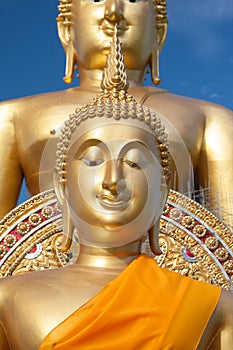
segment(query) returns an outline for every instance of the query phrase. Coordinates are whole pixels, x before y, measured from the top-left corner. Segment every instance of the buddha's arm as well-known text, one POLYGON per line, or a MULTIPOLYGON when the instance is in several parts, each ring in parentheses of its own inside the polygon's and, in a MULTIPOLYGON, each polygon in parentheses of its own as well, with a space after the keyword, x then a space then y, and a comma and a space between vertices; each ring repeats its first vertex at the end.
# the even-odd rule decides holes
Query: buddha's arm
POLYGON ((221 326, 220 330, 208 349, 211 350, 226 350, 233 349, 233 297, 232 293, 224 291, 222 291, 220 299, 214 316, 216 318, 216 322, 220 323, 222 325, 221 326))
POLYGON ((22 173, 20 165, 14 126, 14 115, 16 111, 17 106, 15 106, 11 103, 1 103, 0 106, 0 165, 1 163, 0 172, 0 219, 16 205, 21 185, 22 179, 22 173))
POLYGON ((223 221, 231 225, 233 225, 231 214, 232 216, 233 208, 233 156, 233 113, 223 107, 215 105, 207 104, 204 111, 206 116, 206 121, 205 130, 203 136, 202 147, 198 163, 197 174, 197 179, 198 185, 206 189, 210 189, 206 192, 209 198, 207 206, 209 210, 213 209, 217 216, 224 214, 223 221))

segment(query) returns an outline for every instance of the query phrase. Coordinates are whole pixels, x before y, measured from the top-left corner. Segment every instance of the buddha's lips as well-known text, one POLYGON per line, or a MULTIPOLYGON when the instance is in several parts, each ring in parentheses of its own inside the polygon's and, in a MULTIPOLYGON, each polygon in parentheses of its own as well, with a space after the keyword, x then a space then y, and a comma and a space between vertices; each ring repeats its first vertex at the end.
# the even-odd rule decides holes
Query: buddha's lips
POLYGON ((118 210, 122 210, 126 208, 128 205, 131 198, 128 194, 128 196, 121 196, 115 197, 104 195, 100 196, 97 196, 97 198, 100 204, 105 208, 109 210, 114 210, 114 211, 118 210))

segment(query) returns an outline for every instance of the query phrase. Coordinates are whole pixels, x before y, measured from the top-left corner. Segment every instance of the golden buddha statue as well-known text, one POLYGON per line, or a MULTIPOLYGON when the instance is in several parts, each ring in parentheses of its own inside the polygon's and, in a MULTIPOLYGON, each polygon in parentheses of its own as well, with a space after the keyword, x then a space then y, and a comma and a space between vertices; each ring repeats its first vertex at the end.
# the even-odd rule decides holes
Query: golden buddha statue
POLYGON ((222 349, 229 350, 233 343, 232 324, 233 310, 232 295, 218 287, 196 281, 158 267, 154 259, 140 252, 142 241, 148 231, 151 249, 155 254, 159 254, 157 241, 158 235, 157 225, 168 193, 170 177, 167 137, 157 115, 139 104, 127 92, 127 85, 119 42, 114 37, 103 81, 103 92, 88 104, 75 111, 65 123, 59 137, 54 185, 63 214, 65 236, 59 250, 65 251, 69 248, 73 234, 78 235, 80 244, 79 256, 74 264, 66 267, 25 274, 0 280, 1 312, 0 344, 2 350, 97 349, 118 349, 122 347, 129 349, 188 349, 222 349))
POLYGON ((172 155, 172 167, 173 178, 171 187, 183 193, 190 193, 196 189, 209 189, 206 204, 218 215, 220 209, 224 221, 231 226, 233 188, 225 184, 231 184, 233 179, 233 165, 232 152, 228 151, 232 148, 232 133, 233 123, 232 112, 223 107, 207 102, 174 95, 167 91, 153 87, 143 87, 143 81, 146 69, 150 66, 153 83, 159 83, 159 56, 166 38, 167 29, 166 0, 151 0, 134 2, 123 0, 110 0, 95 2, 89 2, 81 0, 60 0, 58 22, 58 33, 66 55, 66 68, 65 81, 72 81, 75 66, 79 66, 80 86, 62 91, 13 100, 1 104, 1 120, 0 124, 1 140, 0 154, 2 163, 0 178, 0 216, 4 215, 15 206, 23 178, 25 177, 28 190, 33 195, 52 186, 52 171, 55 161, 54 152, 56 141, 56 131, 67 115, 79 106, 89 102, 99 90, 101 78, 113 32, 113 27, 117 25, 121 41, 130 84, 129 91, 139 102, 160 114, 169 135, 170 150, 172 155), (41 157, 48 140, 51 140, 50 160, 44 169, 40 170, 41 157), (43 187, 39 183, 39 172, 44 176, 43 187))

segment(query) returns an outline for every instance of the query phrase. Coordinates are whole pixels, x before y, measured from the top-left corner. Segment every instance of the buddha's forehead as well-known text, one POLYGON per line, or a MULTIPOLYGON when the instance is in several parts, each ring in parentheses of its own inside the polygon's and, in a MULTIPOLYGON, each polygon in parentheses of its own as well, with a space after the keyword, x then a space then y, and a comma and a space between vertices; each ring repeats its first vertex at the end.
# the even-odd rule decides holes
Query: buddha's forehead
POLYGON ((135 119, 131 119, 123 120, 125 119, 116 120, 112 118, 101 118, 89 119, 83 122, 78 126, 76 130, 72 136, 71 140, 70 149, 75 143, 77 147, 81 147, 84 143, 91 142, 90 140, 95 140, 104 144, 115 144, 120 143, 124 144, 129 143, 136 142, 145 144, 149 149, 154 150, 156 145, 156 141, 155 136, 152 131, 145 123, 135 119))

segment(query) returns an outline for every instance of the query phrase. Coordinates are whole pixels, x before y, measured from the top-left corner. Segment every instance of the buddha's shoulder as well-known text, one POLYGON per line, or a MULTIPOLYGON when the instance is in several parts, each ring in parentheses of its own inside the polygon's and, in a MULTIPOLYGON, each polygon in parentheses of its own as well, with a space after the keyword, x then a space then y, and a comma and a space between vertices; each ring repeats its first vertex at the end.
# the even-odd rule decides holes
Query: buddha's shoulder
POLYGON ((207 101, 185 96, 178 95, 171 92, 167 90, 154 87, 150 86, 146 86, 142 87, 132 87, 129 92, 134 96, 138 103, 140 103, 164 115, 165 117, 170 114, 174 114, 185 115, 187 119, 187 115, 194 116, 202 116, 208 118, 229 118, 233 119, 233 112, 229 109, 217 104, 207 101))
POLYGON ((19 119, 27 117, 30 114, 39 112, 40 114, 46 111, 49 112, 50 110, 55 108, 59 110, 60 107, 63 111, 67 107, 68 112, 73 111, 81 105, 89 103, 96 94, 96 92, 84 91, 78 87, 74 88, 52 92, 43 93, 35 95, 23 97, 18 98, 0 102, 0 118, 12 119, 16 118, 19 119))
POLYGON ((65 268, 59 268, 55 269, 50 269, 41 271, 29 272, 3 278, 0 279, 0 299, 6 301, 8 298, 9 300, 16 295, 24 294, 28 291, 33 292, 39 289, 41 290, 44 289, 49 288, 49 285, 59 284, 59 282, 64 278, 65 272, 65 268))
POLYGON ((11 302, 13 298, 23 296, 24 300, 27 295, 29 299, 32 294, 52 297, 60 293, 66 293, 68 289, 70 293, 77 292, 77 290, 88 290, 92 285, 98 289, 103 287, 116 276, 109 275, 105 278, 102 274, 95 271, 89 272, 81 268, 76 264, 64 267, 44 270, 43 271, 29 272, 0 279, 0 303, 5 302, 3 303, 11 302))

